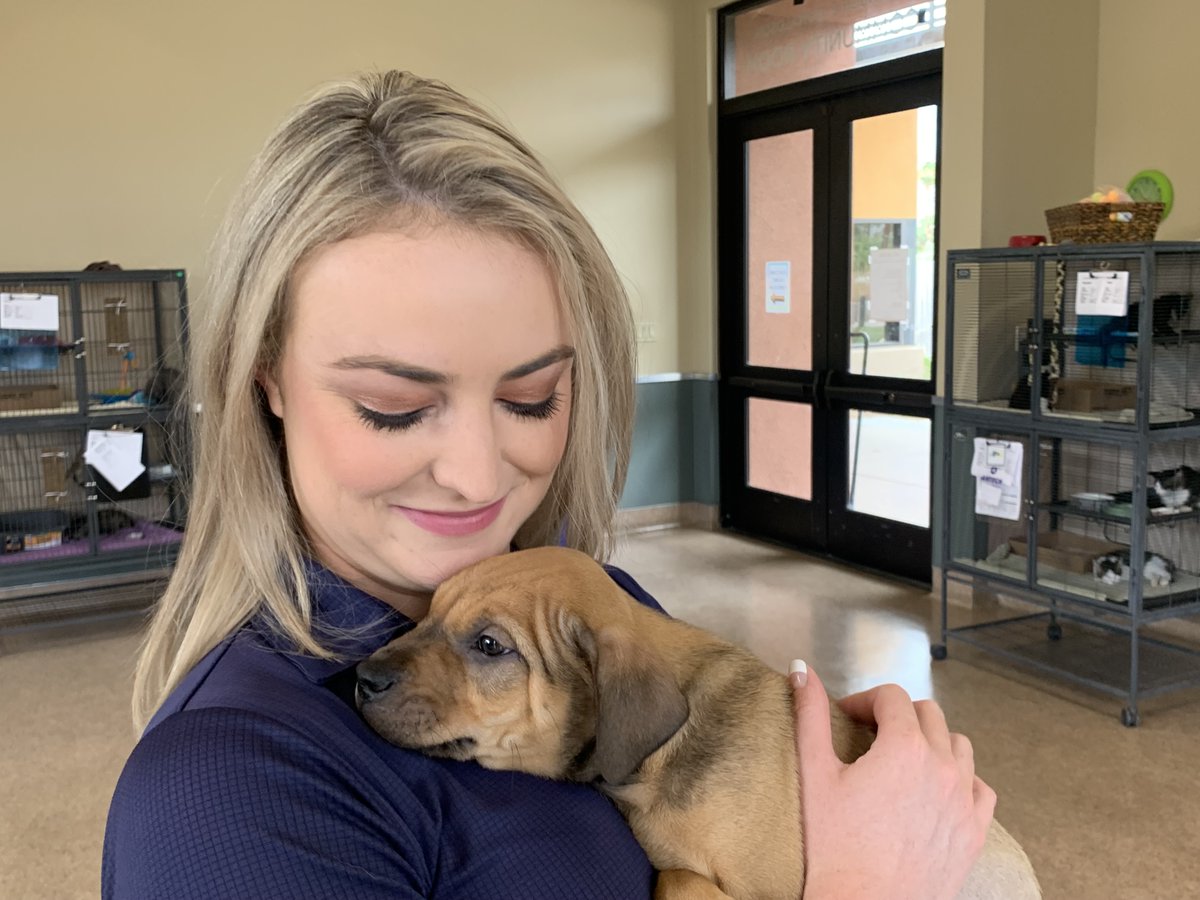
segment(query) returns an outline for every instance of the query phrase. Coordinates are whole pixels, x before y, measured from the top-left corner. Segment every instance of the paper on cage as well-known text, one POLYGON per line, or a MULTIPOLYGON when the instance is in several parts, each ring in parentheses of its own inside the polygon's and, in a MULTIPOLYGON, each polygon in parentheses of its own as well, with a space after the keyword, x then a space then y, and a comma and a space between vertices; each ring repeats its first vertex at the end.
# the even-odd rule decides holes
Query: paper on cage
POLYGON ((32 293, 0 293, 0 328, 16 330, 49 331, 57 331, 59 327, 59 295, 32 293))
POLYGON ((1108 316, 1125 316, 1128 312, 1129 271, 1107 271, 1091 272, 1078 272, 1076 291, 1076 311, 1077 315, 1108 316))
POLYGON ((124 490, 146 470, 141 461, 143 433, 134 431, 108 430, 88 430, 85 452, 85 461, 103 476, 118 491, 124 490))
POLYGON ((976 477, 975 510, 976 514, 1018 521, 1021 517, 1021 508, 1023 445, 1019 442, 990 440, 986 438, 975 438, 971 474, 976 477))
POLYGON ((976 437, 974 441, 974 453, 971 468, 971 475, 978 477, 988 477, 1007 486, 1019 484, 1023 459, 1023 446, 1020 442, 1002 441, 976 437))

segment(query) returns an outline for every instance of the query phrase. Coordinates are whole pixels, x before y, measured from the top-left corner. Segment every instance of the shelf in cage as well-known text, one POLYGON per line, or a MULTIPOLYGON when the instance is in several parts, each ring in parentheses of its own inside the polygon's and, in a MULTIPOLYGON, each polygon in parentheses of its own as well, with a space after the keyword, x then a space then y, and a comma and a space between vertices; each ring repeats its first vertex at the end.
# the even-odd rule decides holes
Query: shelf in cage
MULTIPOLYGON (((1127 695, 1131 656, 1131 641, 1128 636, 1069 616, 1063 622, 1064 610, 1059 610, 1055 619, 1050 612, 1004 618, 948 630, 947 637, 969 644, 1041 670, 1050 671, 1118 696, 1127 695), (1047 639, 1047 627, 1055 623, 1061 630, 1061 639, 1047 639)), ((1145 636, 1138 638, 1138 673, 1141 696, 1147 697, 1173 690, 1200 685, 1200 651, 1185 645, 1145 636)))
MULTIPOLYGON (((1119 410, 1092 410, 1088 411, 1055 409, 1042 411, 1043 418, 1050 418, 1056 422, 1076 422, 1091 425, 1097 423, 1111 425, 1134 426, 1136 411, 1133 407, 1119 410)), ((1200 423, 1200 408, 1171 406, 1151 402, 1150 425, 1155 430, 1181 427, 1200 423)), ((980 401, 953 399, 951 404, 958 409, 978 409, 990 413, 997 412, 1029 418, 1030 409, 1010 406, 1010 401, 1006 398, 980 401)))
POLYGON ((69 401, 52 406, 18 409, 0 409, 0 418, 43 417, 78 414, 79 410, 79 405, 77 401, 69 401))
MULTIPOLYGON (((1084 422, 1135 426, 1137 411, 1133 406, 1121 409, 1075 410, 1052 409, 1043 414, 1054 419, 1066 419, 1084 422)), ((1194 409, 1150 401, 1149 422, 1151 428, 1165 428, 1189 425, 1196 421, 1196 413, 1194 409)))
MULTIPOLYGON (((1061 331, 1048 331, 1042 336, 1046 342, 1060 342, 1080 346, 1102 347, 1110 343, 1137 344, 1140 338, 1139 332, 1121 330, 1099 331, 1088 331, 1065 329, 1061 331)), ((1189 329, 1177 332, 1154 334, 1150 340, 1156 347, 1177 345, 1200 344, 1200 330, 1189 329)))
MULTIPOLYGON (((1126 581, 1108 584, 1096 579, 1090 572, 1072 571, 1045 563, 1044 547, 1040 553, 1036 575, 1037 587, 1053 589, 1085 599, 1102 602, 1115 608, 1128 609, 1130 584, 1126 581)), ((1200 576, 1188 572, 1177 570, 1171 583, 1167 585, 1143 584, 1143 610, 1155 610, 1193 603, 1200 599, 1200 576)), ((972 560, 963 558, 955 559, 956 563, 1010 579, 1025 580, 1027 557, 1013 553, 1005 555, 994 553, 987 559, 972 560)))
MULTIPOLYGON (((1074 500, 1045 502, 1037 504, 1038 509, 1054 514, 1110 523, 1128 527, 1130 525, 1131 513, 1129 500, 1121 501, 1120 495, 1104 495, 1110 499, 1097 508, 1088 506, 1074 500)), ((1155 509, 1148 509, 1144 521, 1149 525, 1167 525, 1179 522, 1200 519, 1200 509, 1188 507, 1174 511, 1168 511, 1160 507, 1155 509)))

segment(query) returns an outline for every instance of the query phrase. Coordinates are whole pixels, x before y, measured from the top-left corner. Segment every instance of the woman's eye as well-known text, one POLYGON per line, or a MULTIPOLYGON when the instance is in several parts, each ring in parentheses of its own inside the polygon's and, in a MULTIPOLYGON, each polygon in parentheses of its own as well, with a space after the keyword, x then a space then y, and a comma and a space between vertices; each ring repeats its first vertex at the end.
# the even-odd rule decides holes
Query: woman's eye
POLYGON ((562 403, 560 394, 555 392, 543 401, 532 403, 522 403, 506 400, 500 401, 511 413, 521 418, 545 420, 551 418, 561 409, 562 403))
POLYGON ((427 408, 399 414, 383 413, 356 403, 356 411, 360 420, 370 427, 378 430, 395 431, 402 431, 417 425, 427 412, 427 408))
POLYGON ((478 637, 473 646, 482 653, 487 656, 499 656, 512 652, 491 635, 483 634, 478 637))

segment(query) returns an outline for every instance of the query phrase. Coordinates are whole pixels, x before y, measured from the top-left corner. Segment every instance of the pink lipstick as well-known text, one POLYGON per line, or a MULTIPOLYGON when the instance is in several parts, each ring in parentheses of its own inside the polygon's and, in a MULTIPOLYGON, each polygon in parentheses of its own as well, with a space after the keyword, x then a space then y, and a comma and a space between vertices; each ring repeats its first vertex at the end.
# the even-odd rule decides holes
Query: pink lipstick
POLYGON ((422 529, 441 536, 454 537, 471 535, 486 529, 496 520, 504 504, 504 497, 489 506, 464 512, 444 512, 418 509, 400 506, 396 507, 405 517, 422 529))

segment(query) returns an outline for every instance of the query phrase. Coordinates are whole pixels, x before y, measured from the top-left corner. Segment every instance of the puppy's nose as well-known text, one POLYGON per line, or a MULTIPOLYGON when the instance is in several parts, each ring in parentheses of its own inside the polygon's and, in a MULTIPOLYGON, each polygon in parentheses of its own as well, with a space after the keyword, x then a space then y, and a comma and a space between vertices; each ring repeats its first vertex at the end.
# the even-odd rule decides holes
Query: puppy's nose
POLYGON ((356 692, 360 703, 372 700, 384 693, 396 682, 393 675, 372 665, 369 660, 360 663, 356 670, 357 680, 356 692))

